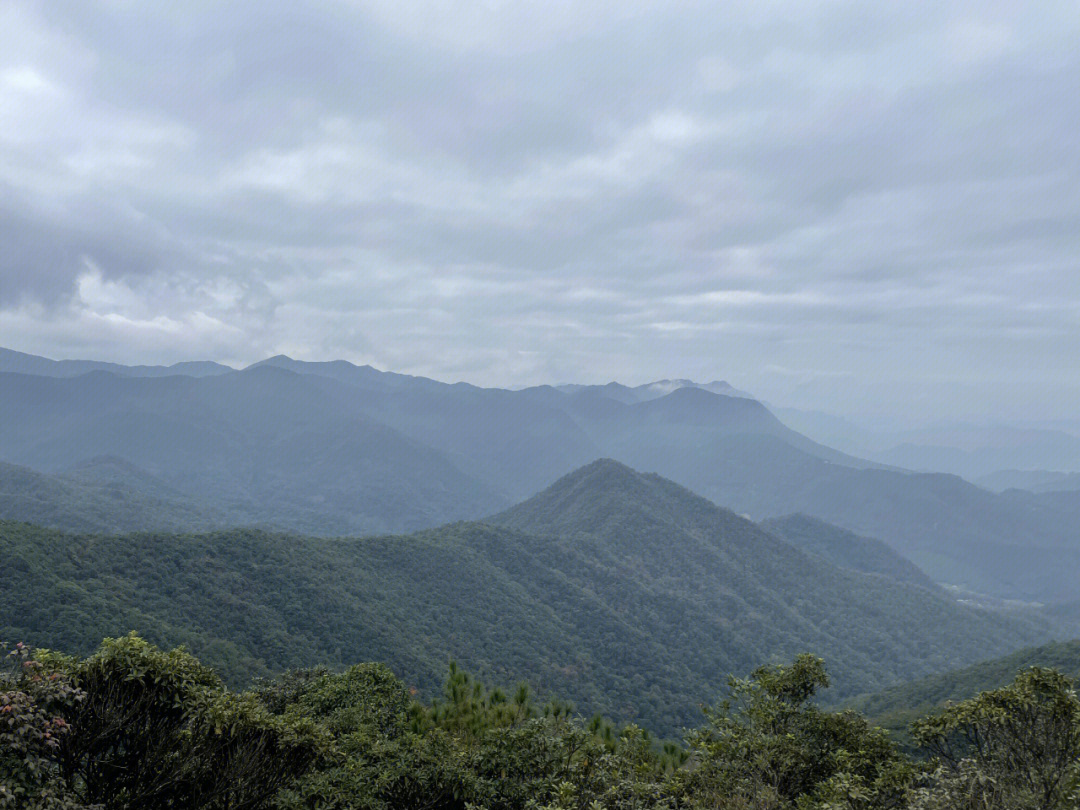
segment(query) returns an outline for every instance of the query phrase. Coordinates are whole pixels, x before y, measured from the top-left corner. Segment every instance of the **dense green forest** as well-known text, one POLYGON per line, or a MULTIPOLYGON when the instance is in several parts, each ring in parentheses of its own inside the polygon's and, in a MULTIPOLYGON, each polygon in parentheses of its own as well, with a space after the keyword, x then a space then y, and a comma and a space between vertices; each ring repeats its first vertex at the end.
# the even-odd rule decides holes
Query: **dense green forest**
POLYGON ((764 521, 760 524, 766 530, 806 552, 820 557, 837 566, 867 573, 880 575, 897 582, 904 582, 932 589, 936 587, 935 583, 920 569, 880 540, 860 536, 807 515, 796 514, 764 521))
POLYGON ((121 460, 99 459, 71 471, 66 475, 48 475, 22 466, 0 463, 0 514, 4 519, 83 532, 115 533, 157 530, 174 531, 204 530, 231 521, 241 525, 245 517, 198 505, 181 493, 160 485, 155 487, 151 477, 142 475, 121 460))
POLYGON ((85 654, 102 638, 136 630, 160 645, 186 644, 237 686, 313 659, 335 667, 366 659, 386 662, 425 695, 437 688, 447 661, 454 658, 482 677, 502 682, 528 680, 539 692, 570 698, 585 711, 638 720, 665 735, 695 720, 698 705, 714 698, 717 673, 740 672, 814 648, 833 661, 837 697, 850 696, 1007 652, 1051 633, 1035 614, 991 612, 959 604, 939 590, 837 567, 670 482, 608 461, 591 464, 488 523, 460 523, 404 537, 318 538, 244 530, 195 535, 147 534, 112 536, 68 534, 22 524, 0 523, 0 635, 85 654))
POLYGON ((974 696, 913 723, 916 756, 903 754, 885 733, 856 713, 818 709, 814 699, 830 682, 823 661, 804 653, 787 664, 757 668, 747 679, 729 679, 723 698, 707 707, 680 740, 662 744, 636 725, 582 718, 565 702, 538 703, 524 685, 510 690, 486 685, 452 664, 439 697, 419 701, 391 670, 380 664, 357 664, 338 672, 308 665, 239 693, 228 690, 214 672, 183 650, 163 651, 131 635, 106 641, 87 659, 15 645, 0 671, 0 807, 22 810, 324 810, 501 809, 586 810, 1074 810, 1080 801, 1080 705, 1073 682, 1053 669, 1027 668, 1006 687, 974 696))

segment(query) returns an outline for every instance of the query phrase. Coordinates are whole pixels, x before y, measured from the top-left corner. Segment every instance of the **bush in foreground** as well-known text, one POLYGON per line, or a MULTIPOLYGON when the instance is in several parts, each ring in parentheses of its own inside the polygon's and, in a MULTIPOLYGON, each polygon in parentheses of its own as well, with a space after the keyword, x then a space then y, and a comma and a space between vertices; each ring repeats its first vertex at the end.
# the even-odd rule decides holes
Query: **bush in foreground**
POLYGON ((474 810, 706 810, 1077 810, 1080 784, 1080 706, 1070 681, 1055 671, 1032 668, 1007 687, 978 695, 916 723, 912 731, 927 758, 916 761, 902 754, 887 735, 854 712, 824 712, 813 699, 829 682, 822 660, 804 654, 788 666, 763 667, 746 679, 730 679, 727 699, 705 713, 704 722, 679 744, 655 740, 635 725, 617 728, 602 718, 581 719, 564 703, 538 704, 524 685, 510 693, 483 685, 452 665, 441 697, 425 705, 384 665, 360 664, 340 673, 317 668, 290 672, 240 693, 227 690, 217 675, 183 650, 161 651, 134 635, 105 641, 96 654, 84 659, 15 647, 0 675, 0 807, 33 810, 474 810))

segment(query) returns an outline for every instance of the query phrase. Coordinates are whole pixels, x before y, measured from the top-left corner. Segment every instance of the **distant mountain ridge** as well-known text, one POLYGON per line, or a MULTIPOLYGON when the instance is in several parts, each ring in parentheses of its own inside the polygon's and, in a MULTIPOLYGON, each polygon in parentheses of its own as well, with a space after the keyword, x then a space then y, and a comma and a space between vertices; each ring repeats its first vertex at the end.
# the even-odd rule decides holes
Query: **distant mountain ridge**
POLYGON ((938 581, 997 598, 1047 602, 1071 602, 1080 565, 1080 493, 990 492, 951 475, 913 473, 842 453, 790 429, 760 402, 670 380, 642 395, 616 383, 563 390, 548 385, 512 390, 444 383, 343 362, 309 363, 278 356, 245 369, 200 376, 155 371, 153 376, 123 376, 100 367, 77 377, 0 372, 0 460, 57 475, 96 457, 122 458, 216 514, 245 515, 245 522, 312 534, 348 534, 413 530, 494 512, 532 494, 552 480, 598 458, 611 457, 638 469, 654 471, 756 521, 800 512, 860 535, 879 539, 938 581))
MULTIPOLYGON (((185 372, 202 370, 201 364, 129 369, 109 364, 46 360, 10 352, 0 356, 0 369, 18 367, 20 376, 9 376, 0 395, 0 416, 8 416, 9 435, 0 424, 0 459, 50 473, 61 473, 92 458, 110 456, 130 462, 191 498, 206 499, 211 512, 245 517, 246 522, 314 533, 411 530, 480 514, 528 495, 547 481, 605 453, 572 410, 574 397, 550 389, 555 401, 532 389, 514 391, 440 382, 337 361, 315 364, 277 355, 238 371, 219 367, 211 378, 185 372), (337 494, 343 485, 351 487, 351 495, 337 494)), ((753 400, 744 399, 773 432, 786 430, 753 400)), ((738 429, 734 413, 720 410, 704 417, 738 429)), ((716 404, 737 400, 703 393, 716 404)), ((645 410, 630 412, 638 421, 651 418, 645 410)))
POLYGON ((974 483, 996 492, 1001 492, 1011 489, 1021 489, 1036 493, 1080 491, 1080 472, 1066 472, 1039 470, 1001 470, 976 479, 974 483))
MULTIPOLYGON (((73 377, 96 371, 104 371, 126 377, 209 376, 268 366, 285 369, 296 373, 324 376, 354 385, 381 390, 401 389, 413 386, 430 389, 452 385, 474 387, 467 383, 447 383, 424 377, 379 370, 370 365, 358 365, 344 360, 322 361, 302 361, 280 354, 253 363, 240 369, 212 361, 186 361, 168 365, 128 365, 112 362, 75 359, 55 360, 0 347, 0 371, 54 377, 73 377)), ((658 398, 681 388, 691 387, 726 396, 753 399, 753 395, 735 388, 723 380, 701 383, 686 379, 664 379, 634 387, 628 387, 614 382, 607 385, 565 384, 553 387, 563 393, 575 393, 586 390, 598 390, 619 401, 638 402, 658 398)))
POLYGON ((80 360, 53 360, 0 347, 0 371, 54 377, 75 377, 95 371, 104 371, 126 377, 160 377, 176 375, 199 377, 230 373, 236 370, 231 367, 211 361, 185 361, 168 366, 128 365, 100 361, 80 360))
POLYGON ((245 370, 266 367, 278 368, 299 374, 307 374, 325 377, 366 389, 382 391, 399 390, 415 387, 428 390, 437 389, 448 384, 427 378, 379 370, 369 365, 359 366, 344 360, 320 362, 311 362, 295 360, 285 355, 277 355, 247 366, 245 370))
POLYGON ((892 581, 903 582, 934 590, 938 586, 923 571, 879 540, 860 536, 807 515, 795 514, 784 517, 765 520, 760 524, 763 528, 807 553, 818 556, 839 567, 886 577, 892 581))
POLYGON ((916 432, 904 441, 888 449, 873 453, 872 457, 881 461, 915 470, 949 472, 975 481, 992 471, 1012 468, 1027 469, 1052 469, 1068 471, 1080 471, 1080 437, 1060 430, 1020 430, 1001 427, 978 432, 972 430, 973 438, 961 433, 937 437, 933 431, 916 432), (929 443, 950 438, 962 446, 942 446, 929 443), (974 444, 979 438, 988 444, 965 447, 965 440, 974 444))
POLYGON ((123 459, 213 511, 244 515, 249 523, 327 534, 413 529, 480 514, 508 500, 464 471, 444 454, 363 415, 357 408, 352 389, 328 379, 312 385, 317 378, 269 367, 208 377, 129 378, 98 371, 71 379, 0 373, 0 445, 6 461, 57 474, 104 455, 123 459))
POLYGON ((750 394, 736 388, 725 381, 718 380, 707 383, 699 383, 686 379, 663 379, 637 386, 630 387, 614 382, 603 385, 569 384, 562 384, 554 386, 556 390, 567 394, 592 393, 607 397, 628 404, 647 401, 661 397, 683 388, 694 388, 725 396, 750 399, 755 398, 750 394))

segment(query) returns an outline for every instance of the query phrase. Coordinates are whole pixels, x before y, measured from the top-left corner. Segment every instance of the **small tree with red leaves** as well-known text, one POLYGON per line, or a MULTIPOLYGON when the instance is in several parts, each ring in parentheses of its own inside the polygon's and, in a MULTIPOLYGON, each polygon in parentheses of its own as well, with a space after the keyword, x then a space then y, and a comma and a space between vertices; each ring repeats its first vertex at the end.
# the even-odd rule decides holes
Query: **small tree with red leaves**
POLYGON ((28 647, 20 642, 8 651, 8 645, 0 643, 3 665, 0 669, 0 808, 16 808, 28 810, 73 810, 91 807, 80 803, 67 790, 59 772, 57 757, 61 742, 71 730, 63 716, 85 696, 62 675, 55 672, 46 672, 38 661, 34 660, 28 647))

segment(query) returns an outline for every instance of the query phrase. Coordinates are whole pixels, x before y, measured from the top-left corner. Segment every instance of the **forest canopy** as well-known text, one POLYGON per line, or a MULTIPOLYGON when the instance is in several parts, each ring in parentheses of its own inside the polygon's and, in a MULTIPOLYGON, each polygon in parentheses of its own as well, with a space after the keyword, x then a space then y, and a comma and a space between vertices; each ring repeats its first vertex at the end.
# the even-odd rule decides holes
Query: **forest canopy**
POLYGON ((509 690, 481 682, 452 664, 439 697, 423 703, 383 664, 358 664, 338 672, 315 666, 297 669, 238 693, 227 688, 217 674, 183 649, 161 650, 135 635, 105 640, 94 654, 84 658, 14 645, 0 675, 0 807, 24 810, 263 810, 398 808, 585 810, 640 808, 751 810, 1068 810, 1080 800, 1080 704, 1072 680, 1052 669, 1029 667, 1007 686, 979 694, 918 721, 911 729, 919 746, 915 757, 903 753, 884 732, 853 711, 825 711, 814 700, 830 682, 823 660, 803 653, 788 664, 760 667, 749 678, 728 680, 725 700, 704 710, 700 724, 677 741, 660 741, 636 725, 580 717, 563 701, 538 702, 525 685, 509 690))

